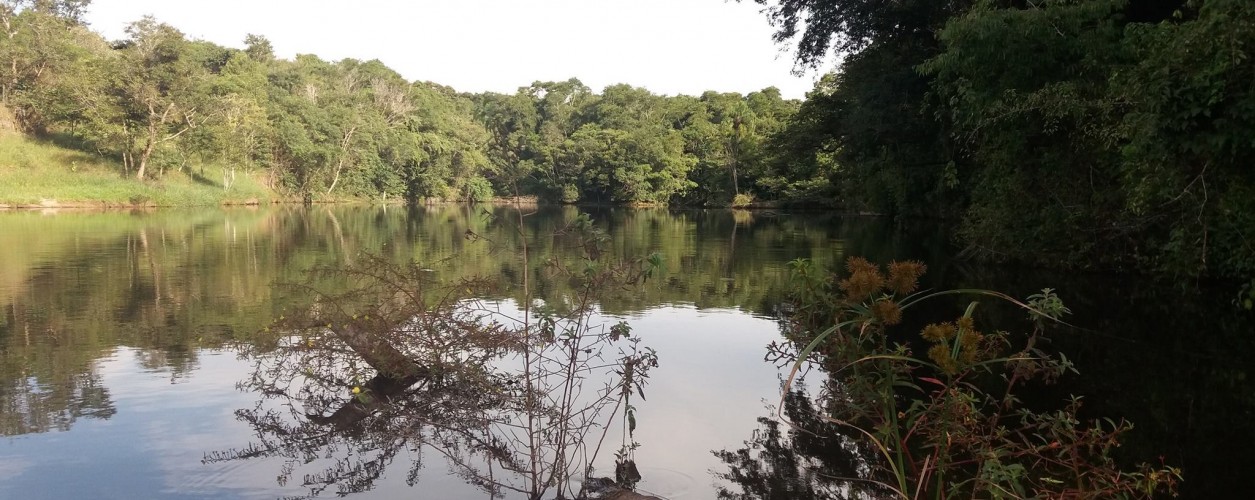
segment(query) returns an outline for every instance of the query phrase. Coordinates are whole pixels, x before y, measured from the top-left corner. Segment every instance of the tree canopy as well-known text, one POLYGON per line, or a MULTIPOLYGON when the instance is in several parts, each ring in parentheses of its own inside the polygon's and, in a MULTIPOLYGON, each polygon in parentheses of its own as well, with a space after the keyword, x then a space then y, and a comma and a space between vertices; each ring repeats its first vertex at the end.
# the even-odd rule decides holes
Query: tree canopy
POLYGON ((1255 181, 1243 160, 1255 152, 1255 88, 1250 85, 1255 72, 1255 5, 1239 0, 1045 0, 914 1, 834 0, 758 0, 776 29, 776 41, 795 44, 800 67, 819 67, 835 53, 841 57, 837 69, 820 83, 777 141, 783 163, 810 171, 827 169, 840 206, 889 214, 950 217, 962 221, 960 240, 973 255, 1054 265, 1141 268, 1182 274, 1255 275, 1255 181))
POLYGON ((174 27, 147 16, 129 25, 123 40, 109 42, 83 25, 79 17, 88 0, 7 0, 1 13, 7 35, 0 53, 0 92, 26 132, 117 159, 123 174, 147 182, 177 171, 229 189, 237 175, 260 176, 274 189, 304 200, 349 198, 427 200, 485 200, 498 195, 531 195, 557 202, 728 204, 738 192, 770 192, 772 172, 760 150, 797 106, 772 87, 749 95, 709 93, 701 97, 660 95, 629 85, 611 85, 598 94, 578 80, 534 83, 512 95, 463 93, 435 83, 409 81, 377 60, 326 61, 308 53, 289 60, 277 58, 269 39, 250 33, 238 49, 189 38, 174 27))

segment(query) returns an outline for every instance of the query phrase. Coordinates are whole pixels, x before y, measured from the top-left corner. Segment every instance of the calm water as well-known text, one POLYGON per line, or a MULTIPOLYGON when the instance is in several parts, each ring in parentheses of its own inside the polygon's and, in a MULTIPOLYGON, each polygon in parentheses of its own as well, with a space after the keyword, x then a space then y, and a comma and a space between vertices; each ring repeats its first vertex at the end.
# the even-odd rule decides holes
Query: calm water
MULTIPOLYGON (((525 236, 534 264, 572 250, 552 234, 577 215, 575 208, 546 208, 528 217, 521 233, 493 223, 497 208, 440 207, 424 209, 317 207, 225 210, 83 213, 0 212, 0 498, 267 498, 308 494, 299 466, 290 482, 277 481, 286 464, 277 457, 204 463, 207 454, 256 444, 259 430, 237 417, 237 410, 255 408, 261 396, 236 386, 254 374, 253 362, 236 355, 263 327, 299 301, 282 283, 303 281, 310 267, 352 264, 370 253, 398 261, 454 262, 448 277, 499 276, 516 284, 524 274, 537 277, 533 291, 541 300, 556 301, 569 293, 561 282, 547 282, 510 250, 525 236)), ((1054 344, 1076 362, 1083 375, 1039 395, 1044 401, 1070 392, 1086 395, 1086 410, 1096 415, 1123 415, 1137 424, 1122 452, 1185 467, 1187 497, 1206 498, 1236 494, 1245 471, 1255 464, 1255 395, 1246 379, 1255 350, 1255 331, 1249 314, 1236 311, 1225 291, 1199 291, 1197 286, 1105 276, 1064 275, 952 263, 945 233, 933 228, 897 228, 885 220, 723 211, 599 210, 591 216, 609 234, 611 251, 623 256, 662 255, 666 271, 637 290, 607 292, 599 307, 608 322, 624 319, 661 358, 637 412, 641 489, 671 499, 713 499, 717 488, 741 489, 714 476, 729 469, 712 451, 737 449, 761 434, 767 403, 778 399, 781 369, 764 359, 767 344, 781 337, 772 315, 782 296, 788 261, 801 257, 832 265, 853 254, 876 259, 915 258, 930 263, 929 285, 995 288, 1023 296, 1052 285, 1076 313, 1071 321, 1085 329, 1059 333, 1054 344)), ((486 494, 452 474, 438 451, 416 444, 401 450, 371 489, 354 497, 486 498, 486 494)), ((822 461, 823 448, 790 440, 780 452, 822 461)), ((490 300, 510 301, 520 291, 507 286, 490 300)), ((319 461, 353 452, 326 446, 319 461)), ((956 304, 936 304, 943 318, 956 304)), ((1018 322, 1018 313, 1007 312, 1000 322, 1018 322)))

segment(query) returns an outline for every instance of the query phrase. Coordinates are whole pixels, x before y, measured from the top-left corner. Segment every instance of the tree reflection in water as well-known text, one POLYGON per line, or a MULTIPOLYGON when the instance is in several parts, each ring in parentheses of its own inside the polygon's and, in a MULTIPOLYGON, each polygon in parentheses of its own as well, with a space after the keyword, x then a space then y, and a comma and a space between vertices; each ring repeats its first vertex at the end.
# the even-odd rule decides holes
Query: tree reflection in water
MULTIPOLYGON (((643 261, 613 262, 600 260, 590 251, 575 274, 550 261, 546 266, 577 284, 580 294, 551 307, 528 304, 513 310, 508 303, 485 303, 473 298, 486 295, 495 283, 471 278, 441 283, 435 271, 415 265, 398 266, 376 258, 363 258, 351 266, 314 272, 311 282, 343 281, 340 294, 325 294, 312 284, 298 287, 309 294, 308 306, 289 312, 242 350, 254 363, 254 374, 238 386, 259 396, 256 406, 236 411, 237 418, 253 427, 258 439, 242 448, 207 453, 206 463, 273 457, 284 460, 278 479, 283 486, 297 478, 312 498, 333 487, 337 496, 370 490, 398 456, 412 457, 406 483, 416 485, 426 452, 440 453, 459 477, 493 495, 522 494, 529 498, 590 497, 587 485, 607 485, 606 480, 591 481, 592 466, 614 424, 625 427, 618 451, 618 470, 634 470, 632 432, 636 426, 631 398, 638 393, 657 361, 652 350, 641 347, 625 323, 607 327, 596 323, 595 295, 598 290, 631 285, 644 278, 643 261)), ((631 487, 633 478, 623 477, 610 489, 620 494, 631 487)))
POLYGON ((877 498, 885 496, 890 492, 866 480, 873 460, 877 459, 877 451, 854 430, 821 419, 804 387, 795 382, 794 389, 784 394, 782 410, 784 417, 794 426, 784 425, 778 418, 758 417, 759 426, 742 448, 735 451, 721 450, 712 452, 729 467, 727 472, 716 472, 715 476, 733 484, 739 491, 720 486, 718 493, 719 499, 808 500, 823 500, 853 498, 877 498))

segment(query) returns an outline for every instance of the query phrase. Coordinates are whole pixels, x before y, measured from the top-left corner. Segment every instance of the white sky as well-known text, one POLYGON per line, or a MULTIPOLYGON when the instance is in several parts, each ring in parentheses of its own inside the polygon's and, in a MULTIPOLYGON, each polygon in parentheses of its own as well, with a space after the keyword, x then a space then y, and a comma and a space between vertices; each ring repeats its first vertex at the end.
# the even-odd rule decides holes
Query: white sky
POLYGON ((189 35, 230 47, 242 47, 245 34, 254 33, 269 37, 280 57, 290 58, 299 53, 312 53, 330 61, 344 58, 379 59, 410 80, 430 80, 463 91, 492 91, 510 93, 537 80, 563 80, 575 76, 597 92, 611 83, 629 83, 662 94, 699 94, 706 90, 748 92, 776 85, 786 97, 800 98, 813 87, 814 71, 802 78, 791 76, 792 53, 771 42, 771 27, 754 2, 739 3, 722 0, 408 0, 94 0, 86 17, 92 28, 111 39, 124 38, 123 27, 148 13, 189 35))

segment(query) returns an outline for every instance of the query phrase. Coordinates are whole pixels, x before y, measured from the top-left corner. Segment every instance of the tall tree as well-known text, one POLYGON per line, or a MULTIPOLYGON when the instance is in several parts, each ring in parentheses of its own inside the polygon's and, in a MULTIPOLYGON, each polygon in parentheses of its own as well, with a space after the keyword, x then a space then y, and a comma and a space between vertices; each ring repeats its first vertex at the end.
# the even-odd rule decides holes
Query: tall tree
POLYGON ((940 52, 937 33, 951 17, 966 10, 971 1, 910 0, 887 2, 880 0, 757 0, 776 29, 775 40, 781 43, 796 43, 796 61, 800 70, 817 68, 835 52, 842 57, 835 84, 823 99, 841 110, 832 123, 831 140, 841 146, 835 149, 835 160, 848 175, 840 200, 845 206, 886 213, 914 215, 955 214, 962 202, 962 194, 949 188, 962 159, 951 143, 947 116, 929 111, 935 109, 930 90, 931 77, 919 73, 915 68, 940 52))
POLYGON ((193 101, 196 96, 192 91, 202 69, 195 66, 194 62, 182 59, 188 44, 182 33, 167 24, 160 23, 151 17, 146 17, 129 25, 126 31, 129 38, 121 43, 119 72, 115 75, 117 92, 125 113, 123 127, 136 143, 134 148, 123 153, 124 162, 128 169, 134 168, 136 179, 145 179, 149 162, 158 147, 176 139, 198 124, 201 118, 193 101))

